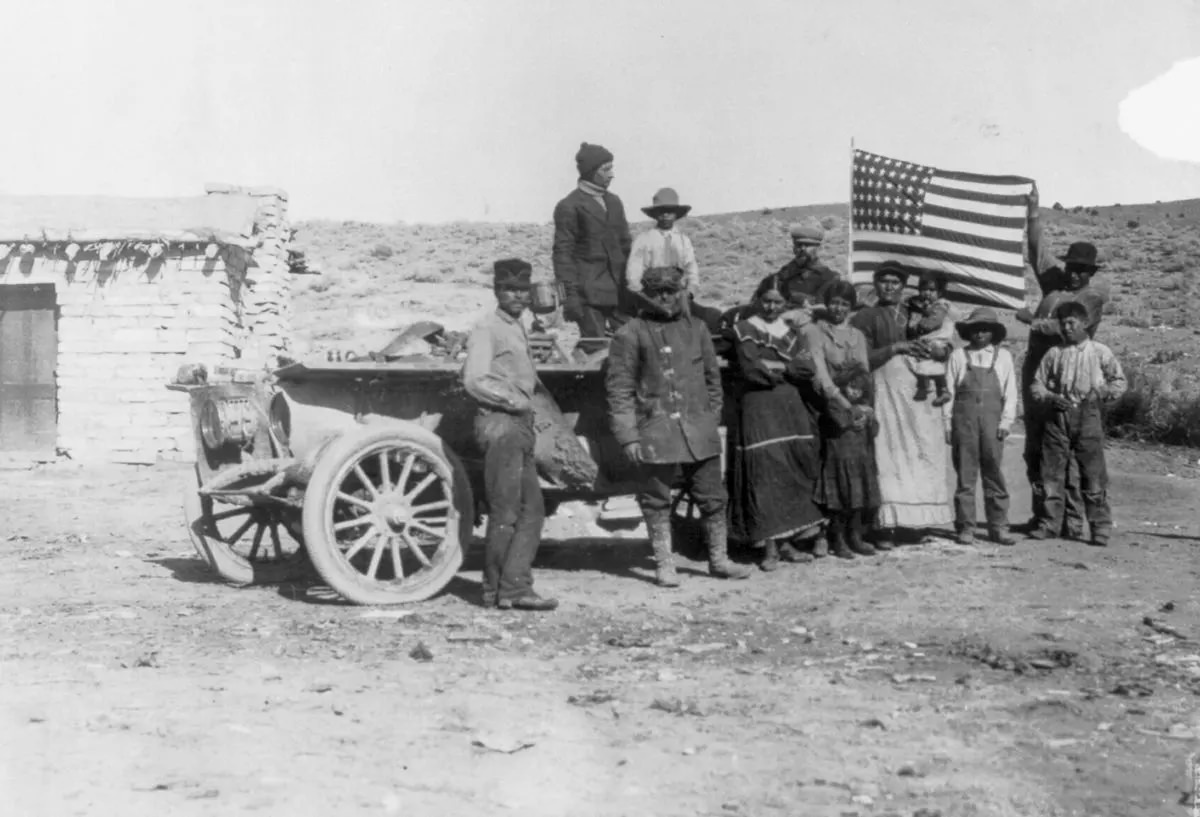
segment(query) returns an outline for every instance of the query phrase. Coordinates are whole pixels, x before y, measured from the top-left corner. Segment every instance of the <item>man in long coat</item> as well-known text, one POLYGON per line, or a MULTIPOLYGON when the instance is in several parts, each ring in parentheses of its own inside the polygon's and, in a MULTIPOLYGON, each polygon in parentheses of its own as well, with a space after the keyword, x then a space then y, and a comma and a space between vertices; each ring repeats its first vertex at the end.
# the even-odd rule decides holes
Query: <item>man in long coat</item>
POLYGON ((723 578, 747 578, 749 570, 730 561, 727 554, 727 496, 721 465, 719 427, 723 404, 721 376, 709 329, 700 319, 685 313, 682 307, 683 270, 676 267, 654 267, 645 272, 641 285, 646 304, 639 316, 625 324, 612 339, 605 380, 613 434, 630 462, 638 467, 640 484, 637 499, 645 519, 656 564, 656 581, 665 588, 680 584, 673 564, 671 530, 671 490, 678 479, 692 495, 700 510, 711 575, 723 578))
POLYGON ((601 338, 611 334, 628 319, 627 296, 624 292, 626 263, 633 242, 621 199, 607 190, 614 177, 612 153, 601 146, 584 142, 575 157, 579 178, 576 188, 557 204, 554 211, 555 228, 552 255, 554 273, 563 293, 563 314, 566 319, 578 323, 582 338, 601 338))

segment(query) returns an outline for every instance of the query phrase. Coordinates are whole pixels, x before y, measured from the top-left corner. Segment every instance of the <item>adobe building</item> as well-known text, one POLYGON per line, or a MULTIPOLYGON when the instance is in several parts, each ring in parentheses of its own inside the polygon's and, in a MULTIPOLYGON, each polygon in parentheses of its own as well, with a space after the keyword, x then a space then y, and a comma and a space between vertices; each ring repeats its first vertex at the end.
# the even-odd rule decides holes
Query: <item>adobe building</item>
POLYGON ((286 194, 278 190, 209 185, 205 196, 169 199, 73 197, 0 197, 0 455, 66 456, 81 462, 153 463, 158 460, 192 460, 195 454, 187 394, 164 388, 185 362, 255 368, 274 366, 289 344, 291 273, 304 270, 300 254, 291 252, 286 194))

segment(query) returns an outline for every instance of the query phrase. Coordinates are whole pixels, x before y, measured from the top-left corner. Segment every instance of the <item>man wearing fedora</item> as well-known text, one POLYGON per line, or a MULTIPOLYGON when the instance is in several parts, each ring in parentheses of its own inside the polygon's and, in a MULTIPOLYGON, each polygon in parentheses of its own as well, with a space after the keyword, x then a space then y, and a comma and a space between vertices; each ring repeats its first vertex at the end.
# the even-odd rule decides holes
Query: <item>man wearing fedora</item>
POLYGON ((947 363, 947 389, 950 397, 943 414, 957 480, 954 500, 956 533, 959 544, 973 544, 976 521, 976 484, 982 479, 986 519, 990 538, 1000 545, 1012 545, 1016 542, 1008 530, 1009 495, 1002 469, 1003 447, 1016 417, 1017 385, 1012 357, 1009 351, 1000 346, 1007 332, 993 308, 976 308, 965 320, 956 324, 957 333, 969 344, 952 352, 947 363))
MULTIPOLYGON (((1032 387, 1039 364, 1049 350, 1063 340, 1055 314, 1059 306, 1069 301, 1081 303, 1087 311, 1086 333, 1092 339, 1098 330, 1107 296, 1107 290, 1092 279, 1100 267, 1096 245, 1083 241, 1071 243, 1065 255, 1055 257, 1042 240, 1036 184, 1029 197, 1028 220, 1029 255, 1034 261, 1034 270, 1044 296, 1033 313, 1024 308, 1016 313, 1017 319, 1030 325, 1029 339, 1021 373, 1021 384, 1026 430, 1024 457, 1027 478, 1031 486, 1033 515, 1030 525, 1042 517, 1045 493, 1041 472, 1043 430, 1049 416, 1048 410, 1032 397, 1032 387)), ((1062 534, 1068 538, 1081 538, 1083 534, 1084 508, 1075 469, 1064 475, 1064 514, 1062 534)))
POLYGON ((613 178, 613 154, 601 146, 584 142, 575 156, 579 178, 576 188, 557 204, 554 211, 554 233, 552 259, 555 277, 563 292, 563 316, 577 323, 582 337, 601 338, 612 333, 628 319, 625 289, 625 268, 632 241, 622 202, 608 190, 613 178))
POLYGON ((675 228, 677 221, 685 217, 692 208, 688 205, 680 204, 678 195, 673 188, 662 188, 655 193, 651 206, 642 208, 643 213, 655 220, 655 227, 637 236, 633 242, 626 269, 626 282, 629 289, 635 292, 641 292, 643 275, 647 269, 658 267, 678 267, 684 271, 683 283, 686 290, 695 295, 699 282, 699 271, 693 246, 688 236, 675 228))
POLYGON ((531 294, 531 264, 512 257, 494 262, 494 289, 498 306, 474 327, 469 337, 462 373, 463 388, 478 406, 474 427, 476 439, 484 454, 484 487, 488 510, 482 595, 483 606, 540 611, 555 610, 558 601, 540 596, 533 591, 532 563, 540 543, 544 514, 544 505, 534 459, 535 439, 533 397, 539 382, 521 316, 529 305, 531 294))

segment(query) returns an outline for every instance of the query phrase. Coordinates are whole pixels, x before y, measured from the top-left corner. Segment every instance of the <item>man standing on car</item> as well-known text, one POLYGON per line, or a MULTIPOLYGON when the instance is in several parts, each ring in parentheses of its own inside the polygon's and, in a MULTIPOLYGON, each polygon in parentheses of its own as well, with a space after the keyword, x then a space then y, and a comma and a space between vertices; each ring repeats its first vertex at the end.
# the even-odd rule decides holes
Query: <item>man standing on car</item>
POLYGON ((629 318, 624 295, 626 262, 631 248, 632 240, 621 199, 607 191, 614 177, 613 154, 601 146, 584 142, 575 156, 579 179, 577 187, 556 205, 554 212, 554 233, 552 260, 555 276, 562 289, 564 318, 578 323, 582 338, 602 338, 611 334, 629 318))
POLYGON ((462 372, 463 387, 478 405, 474 434, 484 454, 484 485, 488 511, 482 602, 485 607, 542 611, 553 610, 559 605, 555 599, 539 597, 533 590, 532 564, 539 544, 544 520, 544 505, 534 459, 535 437, 533 399, 538 380, 521 317, 531 301, 531 264, 513 257, 494 262, 494 290, 499 307, 473 327, 462 372))

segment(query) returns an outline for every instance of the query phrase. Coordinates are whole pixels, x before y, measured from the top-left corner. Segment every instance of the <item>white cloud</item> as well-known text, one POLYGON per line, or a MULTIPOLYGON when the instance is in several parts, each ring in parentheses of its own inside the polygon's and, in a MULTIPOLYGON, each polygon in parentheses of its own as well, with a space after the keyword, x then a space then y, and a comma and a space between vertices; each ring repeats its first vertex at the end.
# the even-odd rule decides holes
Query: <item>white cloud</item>
POLYGON ((1170 70, 1129 94, 1120 104, 1118 120, 1120 128, 1138 144, 1161 158, 1200 162, 1200 107, 1195 103, 1200 97, 1200 57, 1175 63, 1170 70))

